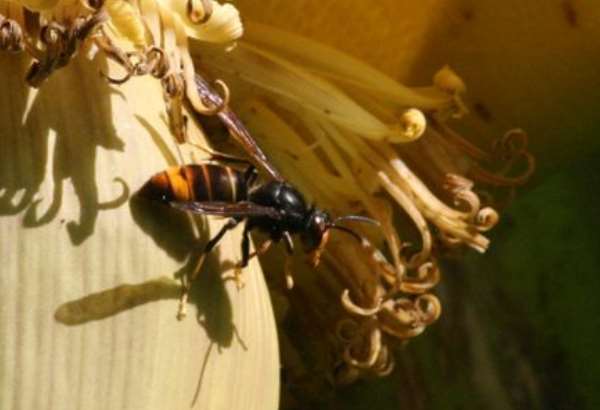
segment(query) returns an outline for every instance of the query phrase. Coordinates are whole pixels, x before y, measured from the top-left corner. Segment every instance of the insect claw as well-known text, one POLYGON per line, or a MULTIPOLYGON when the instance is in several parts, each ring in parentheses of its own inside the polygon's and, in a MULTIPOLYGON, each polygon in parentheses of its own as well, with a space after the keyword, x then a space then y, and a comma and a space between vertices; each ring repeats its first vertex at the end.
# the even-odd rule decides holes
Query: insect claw
POLYGON ((242 268, 240 264, 237 264, 234 269, 234 279, 236 286, 237 289, 240 290, 245 287, 245 281, 244 283, 242 268))
POLYGON ((285 261, 284 271, 286 282, 286 286, 288 290, 291 290, 294 286, 294 281, 292 271, 291 269, 292 259, 289 255, 285 261))
POLYGON ((180 298, 178 309, 176 317, 178 321, 180 321, 184 319, 187 315, 187 310, 188 290, 184 289, 180 298))

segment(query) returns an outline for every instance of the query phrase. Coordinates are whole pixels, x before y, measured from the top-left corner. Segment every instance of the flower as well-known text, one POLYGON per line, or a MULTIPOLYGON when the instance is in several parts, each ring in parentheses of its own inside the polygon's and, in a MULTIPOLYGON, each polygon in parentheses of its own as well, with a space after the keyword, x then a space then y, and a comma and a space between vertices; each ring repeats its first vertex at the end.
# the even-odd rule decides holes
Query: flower
MULTIPOLYGON (((433 292, 440 279, 439 258, 461 245, 483 252, 490 245, 486 232, 496 224, 498 204, 529 179, 535 166, 524 130, 512 128, 499 137, 467 138, 457 131, 457 123, 470 107, 486 123, 493 117, 486 103, 463 104, 468 82, 463 81, 462 70, 440 64, 435 69, 421 72, 418 80, 406 84, 422 83, 425 75, 432 78, 428 87, 405 87, 391 68, 399 59, 374 64, 372 46, 360 59, 330 47, 335 41, 325 38, 329 45, 252 21, 294 12, 301 2, 283 7, 268 3, 248 14, 247 35, 227 54, 189 39, 231 42, 242 34, 237 14, 231 6, 205 1, 143 3, 112 2, 82 5, 76 13, 59 3, 27 4, 28 9, 41 11, 29 26, 31 15, 12 3, 1 22, 0 47, 13 52, 24 50, 35 58, 26 78, 36 88, 58 75, 78 49, 99 60, 108 55, 118 66, 102 67, 105 79, 117 85, 119 93, 132 87, 132 82, 155 78, 165 103, 169 130, 181 148, 188 141, 198 145, 201 133, 188 118, 215 114, 231 126, 236 110, 279 170, 314 201, 338 215, 363 212, 379 220, 384 231, 351 226, 356 240, 335 234, 321 256, 324 265, 317 275, 296 263, 296 288, 292 294, 272 290, 279 309, 285 369, 300 373, 308 380, 314 372, 304 360, 311 349, 322 355, 315 360, 318 371, 337 382, 349 382, 361 377, 388 375, 394 364, 393 348, 426 330, 441 314, 441 304, 433 292), (217 81, 220 95, 198 74, 208 72, 226 81, 217 81)), ((320 2, 313 2, 313 9, 300 9, 299 17, 328 15, 320 2)), ((424 35, 411 37, 417 43, 401 49, 409 54, 421 49, 424 35)), ((402 6, 433 15, 438 7, 402 6)), ((367 5, 364 16, 389 4, 367 5)), ((344 37, 362 40, 386 34, 368 34, 344 37)), ((466 21, 474 20, 472 8, 459 15, 466 21)), ((317 25, 326 34, 345 28, 317 25)), ((361 7, 340 7, 344 13, 360 13, 361 7)), ((244 138, 244 127, 232 130, 234 137, 244 138)), ((189 156, 170 155, 171 163, 189 156)), ((210 128, 209 119, 202 119, 201 126, 210 128)), ((333 44, 348 51, 353 45, 333 44)), ((411 14, 402 24, 414 24, 411 14)), ((351 26, 354 35, 364 27, 351 26)), ((578 20, 568 13, 570 25, 578 20)), ((266 264, 271 269, 285 264, 266 264)), ((120 201, 108 201, 107 208, 120 201)), ((163 138, 155 139, 163 147, 163 138)))
POLYGON ((394 366, 393 347, 421 333, 441 315, 441 304, 432 291, 440 279, 439 258, 449 249, 463 245, 484 253, 490 242, 483 234, 497 223, 498 215, 491 205, 499 203, 502 190, 510 194, 529 179, 535 167, 534 157, 528 152, 528 137, 522 129, 511 129, 495 140, 488 149, 473 143, 451 128, 450 122, 466 114, 467 108, 462 99, 466 91, 466 83, 447 65, 433 73, 430 87, 406 87, 367 63, 316 41, 248 20, 244 37, 229 54, 212 54, 208 48, 201 51, 199 63, 214 75, 224 80, 236 94, 231 100, 241 117, 278 168, 316 203, 338 215, 365 212, 381 222, 391 264, 380 250, 384 243, 374 232, 364 231, 361 243, 343 238, 334 238, 323 255, 326 267, 317 278, 305 271, 296 291, 287 295, 286 310, 291 305, 294 309, 290 315, 303 316, 302 320, 287 318, 281 327, 291 334, 297 333, 299 328, 319 341, 306 348, 301 338, 282 339, 297 356, 315 357, 314 349, 321 352, 321 359, 302 366, 295 364, 286 367, 293 373, 291 384, 322 383, 324 379, 307 377, 306 372, 345 384, 361 376, 390 374, 394 366), (330 304, 337 294, 341 302, 337 309, 330 304), (311 334, 310 327, 320 330, 311 334))
POLYGON ((239 233, 230 235, 206 265, 191 297, 193 316, 182 322, 175 321, 175 303, 181 289, 171 275, 193 268, 199 237, 221 225, 217 220, 204 224, 129 198, 153 174, 171 164, 188 161, 194 148, 177 143, 174 135, 204 144, 203 135, 183 103, 183 95, 196 109, 207 111, 193 90, 181 89, 193 71, 186 45, 189 37, 227 45, 240 35, 241 25, 234 7, 206 1, 192 4, 189 12, 198 23, 188 21, 184 2, 140 2, 108 1, 103 4, 64 1, 0 2, 0 157, 3 166, 0 175, 1 298, 0 331, 2 342, 2 408, 61 408, 68 402, 82 408, 107 407, 180 408, 193 404, 209 407, 218 403, 229 408, 277 408, 279 369, 277 338, 269 299, 257 261, 248 266, 245 292, 238 292, 233 283, 220 278, 232 272, 226 261, 239 259, 239 233), (235 384, 238 395, 230 395, 230 386, 223 379, 235 384))

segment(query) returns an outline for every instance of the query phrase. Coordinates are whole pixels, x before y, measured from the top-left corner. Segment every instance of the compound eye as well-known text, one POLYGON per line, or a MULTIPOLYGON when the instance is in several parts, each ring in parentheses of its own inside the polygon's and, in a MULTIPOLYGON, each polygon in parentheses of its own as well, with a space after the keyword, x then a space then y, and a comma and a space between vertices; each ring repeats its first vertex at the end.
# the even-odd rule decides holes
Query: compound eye
POLYGON ((321 241, 322 233, 318 230, 312 227, 306 231, 301 235, 301 239, 303 244, 306 251, 310 251, 318 247, 321 241))
POLYGON ((322 241, 323 236, 328 229, 327 219, 324 215, 318 214, 314 214, 311 218, 308 225, 306 229, 301 236, 302 241, 305 248, 308 251, 314 250, 320 246, 322 241))
POLYGON ((327 225, 326 220, 323 216, 320 215, 315 218, 315 229, 319 231, 321 234, 327 229, 327 225))

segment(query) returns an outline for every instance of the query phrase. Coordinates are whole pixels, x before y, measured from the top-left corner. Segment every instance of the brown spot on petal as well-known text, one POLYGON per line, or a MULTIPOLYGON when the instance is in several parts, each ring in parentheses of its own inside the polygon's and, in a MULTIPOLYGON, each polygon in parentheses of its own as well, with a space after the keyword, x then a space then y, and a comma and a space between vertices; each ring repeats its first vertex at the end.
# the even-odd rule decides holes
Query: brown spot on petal
POLYGON ((474 13, 472 8, 466 8, 461 11, 461 15, 463 19, 467 22, 469 22, 473 21, 474 17, 474 13))
POLYGON ((578 14, 576 10, 572 0, 564 0, 561 4, 563 14, 569 26, 574 28, 578 26, 578 14))
POLYGON ((476 115, 481 118, 484 122, 489 123, 493 121, 493 116, 491 112, 487 106, 484 103, 480 102, 476 102, 473 106, 473 110, 476 115))

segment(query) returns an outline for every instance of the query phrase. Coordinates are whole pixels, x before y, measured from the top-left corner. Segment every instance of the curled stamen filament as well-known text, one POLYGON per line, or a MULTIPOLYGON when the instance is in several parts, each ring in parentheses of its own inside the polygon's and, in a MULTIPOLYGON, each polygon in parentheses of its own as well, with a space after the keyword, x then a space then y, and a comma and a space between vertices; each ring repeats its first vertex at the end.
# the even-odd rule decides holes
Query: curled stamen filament
MULTIPOLYGON (((363 369, 368 369, 373 367, 380 353, 382 345, 381 344, 381 332, 377 326, 371 326, 368 332, 367 357, 363 360, 358 359, 352 355, 352 349, 358 347, 358 344, 352 344, 346 347, 343 356, 345 361, 352 366, 363 369)), ((357 338, 357 343, 361 342, 360 338, 357 338)))
POLYGON ((382 300, 381 298, 377 300, 377 304, 372 308, 365 308, 358 305, 353 302, 350 297, 349 289, 345 289, 342 293, 341 298, 342 305, 350 312, 362 316, 371 316, 377 313, 381 308, 381 304, 382 300))
POLYGON ((3 50, 11 52, 21 52, 24 48, 22 27, 14 20, 5 17, 0 14, 0 50, 3 50))
POLYGON ((402 292, 413 294, 420 294, 429 291, 439 283, 440 279, 440 271, 436 263, 430 262, 423 263, 417 270, 418 273, 416 278, 407 275, 401 283, 399 287, 402 292))

